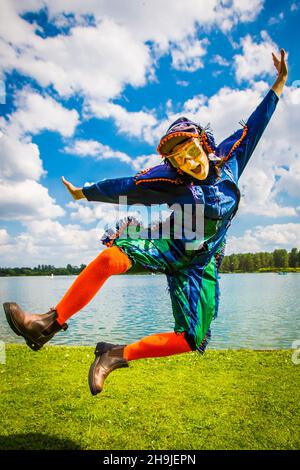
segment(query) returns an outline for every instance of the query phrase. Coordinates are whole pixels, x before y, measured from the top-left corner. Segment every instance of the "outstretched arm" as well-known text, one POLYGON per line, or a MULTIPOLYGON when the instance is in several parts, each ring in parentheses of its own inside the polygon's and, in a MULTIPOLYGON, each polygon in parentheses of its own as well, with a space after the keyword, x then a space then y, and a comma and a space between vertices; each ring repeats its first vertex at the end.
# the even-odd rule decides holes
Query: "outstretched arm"
POLYGON ((127 199, 126 204, 135 204, 137 203, 146 205, 157 204, 172 204, 178 202, 189 203, 193 203, 193 194, 186 185, 179 184, 178 175, 175 169, 171 169, 165 165, 157 165, 146 172, 142 172, 132 177, 128 177, 113 179, 106 179, 88 187, 76 187, 63 177, 62 181, 74 199, 77 200, 85 198, 90 201, 96 201, 108 203, 118 204, 120 196, 126 196, 127 199))

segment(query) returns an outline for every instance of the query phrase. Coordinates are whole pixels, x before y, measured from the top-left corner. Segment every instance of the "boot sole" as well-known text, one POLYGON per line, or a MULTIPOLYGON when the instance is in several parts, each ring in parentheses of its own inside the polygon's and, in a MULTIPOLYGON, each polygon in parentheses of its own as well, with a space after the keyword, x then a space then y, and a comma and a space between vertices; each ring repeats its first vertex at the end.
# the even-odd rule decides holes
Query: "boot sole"
POLYGON ((33 351, 37 351, 42 348, 43 345, 41 345, 38 343, 34 342, 31 338, 27 336, 22 333, 14 322, 11 313, 10 307, 10 303, 4 303, 3 306, 6 318, 9 325, 16 335, 23 337, 25 339, 26 343, 33 351))

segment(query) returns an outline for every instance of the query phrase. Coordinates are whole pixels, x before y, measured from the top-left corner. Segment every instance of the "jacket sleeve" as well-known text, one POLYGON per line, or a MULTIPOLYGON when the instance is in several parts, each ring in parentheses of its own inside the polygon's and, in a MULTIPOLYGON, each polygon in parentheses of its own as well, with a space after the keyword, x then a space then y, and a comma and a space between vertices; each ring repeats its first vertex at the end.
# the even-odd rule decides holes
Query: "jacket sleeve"
POLYGON ((97 201, 116 204, 119 203, 119 196, 127 196, 126 204, 143 204, 148 206, 152 204, 170 204, 182 202, 192 202, 193 197, 191 191, 184 185, 178 184, 178 180, 174 177, 168 178, 164 175, 158 178, 151 178, 147 175, 138 175, 131 177, 127 177, 115 179, 106 179, 90 186, 83 188, 83 192, 86 198, 90 201, 97 201))
POLYGON ((276 93, 271 89, 267 94, 259 105, 251 115, 245 125, 244 129, 238 131, 222 142, 219 146, 219 152, 226 155, 232 150, 232 157, 235 157, 237 161, 238 171, 238 178, 240 177, 246 166, 261 137, 269 122, 275 110, 279 99, 276 93))

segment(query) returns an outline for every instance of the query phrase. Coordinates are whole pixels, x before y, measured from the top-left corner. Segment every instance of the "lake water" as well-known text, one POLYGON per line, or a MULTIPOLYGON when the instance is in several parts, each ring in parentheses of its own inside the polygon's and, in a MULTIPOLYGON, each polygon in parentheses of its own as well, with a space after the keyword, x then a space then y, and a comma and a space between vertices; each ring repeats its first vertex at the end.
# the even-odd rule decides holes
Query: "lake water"
MULTIPOLYGON (((221 349, 230 348, 251 348, 256 349, 291 348, 293 341, 300 340, 300 313, 299 298, 300 274, 292 273, 283 276, 273 273, 264 274, 230 274, 222 275, 220 280, 221 294, 219 316, 212 324, 212 340, 209 348, 221 349)), ((165 275, 123 275, 111 277, 90 304, 68 321, 69 329, 65 332, 56 335, 50 344, 93 345, 99 341, 117 342, 125 344, 139 339, 150 334, 173 330, 173 320, 170 300, 168 295, 165 275)), ((48 277, 14 277, 0 278, 0 301, 14 301, 31 313, 43 313, 56 304, 74 280, 74 276, 57 276, 52 279, 48 277)), ((7 342, 25 342, 10 330, 1 307, 0 322, 0 340, 7 342)))

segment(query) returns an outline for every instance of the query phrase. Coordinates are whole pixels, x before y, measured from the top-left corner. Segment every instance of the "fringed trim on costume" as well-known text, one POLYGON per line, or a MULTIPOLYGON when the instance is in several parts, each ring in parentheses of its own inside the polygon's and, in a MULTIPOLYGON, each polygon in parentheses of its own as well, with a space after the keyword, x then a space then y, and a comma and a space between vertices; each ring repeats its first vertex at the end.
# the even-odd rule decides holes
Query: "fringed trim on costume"
MULTIPOLYGON (((139 176, 144 175, 150 171, 153 167, 150 167, 145 169, 138 172, 134 177, 135 185, 138 185, 142 183, 153 182, 161 181, 168 182, 178 185, 183 183, 183 180, 179 176, 174 179, 170 178, 160 177, 162 178, 153 178, 143 179, 137 180, 139 176)), ((177 173, 184 176, 184 173, 180 171, 177 171, 177 173)))
POLYGON ((159 153, 161 157, 164 157, 168 155, 163 153, 160 150, 161 148, 166 142, 175 137, 179 137, 180 136, 188 138, 194 138, 198 136, 196 133, 187 132, 183 132, 181 131, 179 132, 175 132, 168 134, 164 137, 161 140, 157 148, 157 152, 159 153))
POLYGON ((216 268, 218 271, 221 265, 222 261, 224 255, 220 252, 221 253, 217 253, 215 256, 216 264, 216 268))
POLYGON ((221 162, 216 165, 218 167, 225 163, 230 157, 234 150, 239 147, 242 142, 246 136, 248 132, 249 128, 248 128, 247 124, 242 121, 240 121, 239 124, 244 128, 241 137, 234 143, 229 152, 226 156, 222 158, 221 162))
POLYGON ((200 135, 200 142, 203 147, 204 147, 205 151, 209 154, 214 153, 214 149, 210 146, 207 133, 207 129, 203 129, 200 135))
POLYGON ((201 343, 197 349, 197 350, 200 354, 204 354, 204 353, 211 338, 211 331, 209 328, 204 338, 201 343))
POLYGON ((222 262, 223 259, 225 255, 226 245, 226 243, 223 239, 223 242, 221 243, 219 251, 217 252, 215 256, 216 262, 216 266, 218 270, 220 269, 222 262))
POLYGON ((150 166, 149 168, 147 168, 138 172, 135 176, 134 178, 140 177, 139 176, 144 174, 148 172, 151 168, 150 166))
POLYGON ((153 178, 151 179, 147 179, 135 181, 135 184, 138 185, 142 183, 152 182, 156 182, 161 181, 172 183, 177 185, 182 184, 181 180, 178 178, 175 179, 175 180, 168 178, 153 178))
POLYGON ((217 318, 218 314, 220 298, 220 292, 219 279, 220 277, 218 271, 217 265, 216 264, 215 271, 216 279, 215 298, 215 311, 213 316, 213 320, 215 320, 217 318))
POLYGON ((130 225, 137 226, 141 227, 141 223, 138 220, 133 217, 125 217, 125 218, 119 221, 116 226, 117 230, 115 231, 111 229, 109 229, 106 231, 101 239, 101 242, 108 247, 111 247, 113 244, 115 239, 120 238, 120 237, 126 228, 130 225))
POLYGON ((226 242, 224 241, 223 241, 220 246, 220 247, 219 251, 215 254, 215 262, 216 260, 215 267, 216 285, 215 300, 216 298, 215 313, 213 317, 213 320, 217 318, 218 314, 219 305, 220 299, 220 293, 219 278, 220 280, 219 270, 221 266, 223 259, 225 255, 226 242))

